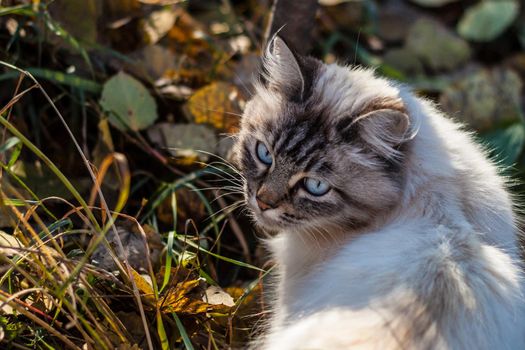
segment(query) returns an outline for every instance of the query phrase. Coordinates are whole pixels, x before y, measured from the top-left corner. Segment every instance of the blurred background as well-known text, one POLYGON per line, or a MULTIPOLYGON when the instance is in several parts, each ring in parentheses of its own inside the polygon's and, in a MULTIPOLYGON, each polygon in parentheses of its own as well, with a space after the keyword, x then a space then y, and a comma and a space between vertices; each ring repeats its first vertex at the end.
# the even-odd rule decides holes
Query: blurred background
POLYGON ((262 280, 272 268, 242 207, 238 176, 228 163, 233 138, 250 91, 265 38, 286 24, 281 34, 300 53, 309 53, 325 61, 375 68, 377 73, 405 84, 439 104, 448 115, 464 123, 489 150, 504 172, 516 180, 512 190, 519 196, 523 193, 525 133, 523 115, 525 64, 525 8, 518 0, 388 0, 382 1, 354 0, 284 1, 256 0, 106 0, 58 1, 0 0, 0 348, 19 349, 169 349, 174 348, 205 349, 244 348, 254 326, 263 324, 267 313, 262 280))

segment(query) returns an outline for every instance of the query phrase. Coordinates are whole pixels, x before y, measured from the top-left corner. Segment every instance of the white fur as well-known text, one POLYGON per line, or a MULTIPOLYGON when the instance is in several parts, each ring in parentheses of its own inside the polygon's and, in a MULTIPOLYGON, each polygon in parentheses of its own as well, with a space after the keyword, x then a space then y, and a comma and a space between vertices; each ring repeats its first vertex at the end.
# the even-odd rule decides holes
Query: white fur
POLYGON ((322 92, 334 115, 342 115, 379 96, 398 96, 404 101, 415 133, 407 162, 403 198, 395 210, 372 230, 349 235, 336 235, 340 240, 313 242, 298 232, 282 232, 267 242, 277 264, 277 298, 269 332, 256 346, 268 350, 305 349, 521 349, 525 348, 525 315, 517 236, 511 200, 496 167, 489 162, 483 152, 459 126, 443 116, 429 103, 386 81, 374 77, 372 72, 329 65, 316 84, 316 90, 322 92))

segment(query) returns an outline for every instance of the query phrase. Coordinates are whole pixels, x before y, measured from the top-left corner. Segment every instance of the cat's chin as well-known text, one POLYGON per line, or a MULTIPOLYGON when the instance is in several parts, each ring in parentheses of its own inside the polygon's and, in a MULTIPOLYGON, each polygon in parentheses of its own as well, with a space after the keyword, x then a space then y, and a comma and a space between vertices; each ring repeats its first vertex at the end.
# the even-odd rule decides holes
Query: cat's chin
POLYGON ((275 235, 284 229, 289 228, 291 225, 282 221, 272 217, 261 211, 256 209, 252 209, 253 217, 254 221, 256 225, 267 233, 273 235, 275 235))
POLYGON ((256 225, 261 228, 266 232, 270 234, 276 234, 283 229, 287 225, 283 225, 283 223, 274 219, 266 217, 261 213, 254 212, 254 216, 256 225))

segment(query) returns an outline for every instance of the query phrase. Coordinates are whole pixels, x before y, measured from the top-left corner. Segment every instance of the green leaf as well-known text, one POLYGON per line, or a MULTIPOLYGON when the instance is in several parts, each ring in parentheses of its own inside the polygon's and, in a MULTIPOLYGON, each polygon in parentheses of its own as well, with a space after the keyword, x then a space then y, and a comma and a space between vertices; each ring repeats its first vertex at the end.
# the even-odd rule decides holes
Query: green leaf
POLYGON ((516 161, 522 152, 525 141, 525 127, 520 123, 504 129, 500 129, 486 134, 483 138, 488 142, 490 146, 494 148, 494 152, 498 160, 505 166, 512 166, 516 161))
POLYGON ((157 117, 157 107, 155 101, 144 86, 137 80, 125 73, 121 72, 108 80, 104 85, 100 102, 101 106, 109 113, 109 120, 111 124, 123 131, 131 130, 138 131, 146 128, 153 124, 157 117))
POLYGON ((521 92, 523 88, 523 83, 519 75, 511 69, 499 67, 491 69, 481 68, 470 72, 467 76, 451 84, 444 89, 439 99, 440 107, 445 111, 461 120, 482 133, 515 124, 523 118, 523 112, 521 106, 521 92))
POLYGON ((424 63, 423 64, 435 72, 450 71, 458 68, 467 62, 471 55, 471 51, 467 42, 459 37, 440 22, 426 18, 420 18, 412 24, 406 37, 405 48, 409 50, 424 63))
POLYGON ((205 162, 209 157, 207 153, 214 153, 218 141, 214 131, 206 125, 194 124, 185 124, 159 123, 147 130, 147 134, 150 140, 156 145, 161 148, 167 148, 170 153, 179 159, 179 163, 191 164, 197 159, 205 162))
POLYGON ((481 42, 491 41, 503 33, 512 23, 516 18, 519 12, 519 4, 515 1, 505 0, 499 1, 483 1, 467 9, 458 23, 457 29, 460 35, 465 38, 472 41, 481 42))

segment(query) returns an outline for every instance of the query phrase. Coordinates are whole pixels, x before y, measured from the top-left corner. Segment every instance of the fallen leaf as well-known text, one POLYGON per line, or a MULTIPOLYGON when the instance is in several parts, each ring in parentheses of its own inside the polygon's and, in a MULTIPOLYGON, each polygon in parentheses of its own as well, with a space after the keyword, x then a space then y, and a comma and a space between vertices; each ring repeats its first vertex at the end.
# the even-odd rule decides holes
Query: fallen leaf
POLYGON ((216 305, 220 305, 220 304, 231 307, 235 305, 234 299, 225 291, 221 288, 217 286, 209 286, 206 290, 205 296, 204 297, 204 301, 210 304, 216 305))
POLYGON ((470 56, 470 49, 467 43, 462 39, 450 31, 440 23, 429 19, 423 18, 415 22, 410 29, 405 45, 409 49, 422 60, 425 65, 435 71, 450 71, 462 65, 467 62, 470 56))
POLYGON ((420 76, 424 74, 424 68, 420 58, 411 50, 408 48, 396 48, 388 51, 383 57, 383 62, 388 65, 398 70, 407 76, 416 77, 420 76))
POLYGON ((202 280, 198 280, 191 280, 178 283, 174 288, 169 289, 165 296, 157 303, 161 311, 165 313, 171 313, 173 312, 184 315, 198 314, 212 312, 227 313, 231 307, 223 304, 213 304, 203 301, 203 300, 191 295, 191 292, 202 283, 202 280))
POLYGON ((504 32, 513 22, 519 14, 519 6, 516 1, 506 0, 498 1, 482 1, 468 8, 458 23, 457 28, 460 35, 465 38, 472 41, 481 42, 490 41, 496 38, 504 32))
POLYGON ((138 131, 146 128, 153 124, 157 117, 157 108, 155 100, 153 99, 146 88, 137 80, 124 72, 120 72, 108 80, 104 85, 101 98, 100 103, 104 110, 108 112, 109 120, 111 124, 123 131, 131 130, 138 131))
POLYGON ((125 69, 134 75, 147 81, 154 82, 163 77, 165 73, 176 68, 176 57, 170 50, 162 46, 156 44, 154 45, 147 45, 129 56, 133 59, 133 62, 126 64, 125 69))
POLYGON ((154 11, 142 20, 140 25, 143 35, 145 42, 149 44, 153 44, 157 42, 168 33, 175 23, 177 15, 175 11, 170 7, 158 11, 154 11))
POLYGON ((194 163, 196 160, 205 161, 210 157, 207 153, 214 153, 217 143, 217 138, 213 130, 204 125, 186 124, 159 123, 148 129, 147 134, 150 140, 161 149, 165 149, 178 159, 179 163, 188 165, 194 163))
MULTIPOLYGON (((157 309, 164 313, 176 313, 182 315, 193 315, 211 312, 225 313, 229 312, 231 306, 219 302, 227 300, 223 295, 221 300, 216 299, 216 303, 206 301, 206 284, 204 279, 200 278, 196 272, 179 265, 175 268, 171 268, 168 283, 169 288, 166 288, 162 293, 157 302, 157 309)), ((158 283, 161 283, 167 270, 163 266, 157 275, 158 283)))
POLYGON ((189 100, 187 104, 187 108, 191 114, 193 121, 198 124, 207 124, 211 125, 217 129, 231 133, 237 132, 239 126, 241 109, 238 102, 239 93, 238 89, 233 85, 225 82, 215 82, 198 90, 189 100))
POLYGON ((508 125, 520 120, 523 114, 521 107, 521 93, 523 84, 519 76, 512 70, 504 68, 491 69, 480 69, 457 81, 446 88, 440 97, 440 104, 443 109, 480 132, 485 132, 489 130, 508 125))
POLYGON ((135 269, 131 268, 131 270, 133 277, 135 283, 138 289, 144 294, 147 299, 151 299, 154 300, 154 293, 151 282, 147 279, 142 276, 144 275, 139 274, 135 269))

